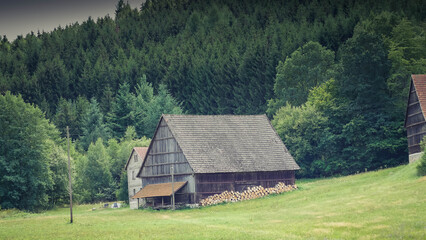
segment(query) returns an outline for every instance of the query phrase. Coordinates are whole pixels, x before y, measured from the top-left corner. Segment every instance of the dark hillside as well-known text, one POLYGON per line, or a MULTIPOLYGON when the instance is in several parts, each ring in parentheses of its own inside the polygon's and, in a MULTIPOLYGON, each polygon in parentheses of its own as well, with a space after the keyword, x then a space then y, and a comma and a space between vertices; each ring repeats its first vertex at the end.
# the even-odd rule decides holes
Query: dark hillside
POLYGON ((224 0, 148 0, 137 10, 122 1, 117 2, 115 16, 96 19, 89 18, 81 24, 76 23, 47 33, 32 33, 10 42, 4 37, 0 39, 0 93, 4 95, 8 90, 14 95, 20 94, 25 102, 37 105, 65 136, 65 127, 69 126, 79 160, 81 172, 75 174, 83 201, 91 201, 114 198, 121 177, 120 172, 128 153, 123 150, 119 159, 116 149, 134 147, 123 143, 144 137, 151 138, 161 114, 267 114, 278 133, 301 168, 298 176, 311 177, 341 175, 394 166, 407 162, 407 143, 404 126, 404 119, 410 75, 426 73, 426 5, 423 0, 392 1, 324 0, 305 1, 295 0, 244 1, 224 0), (103 184, 101 193, 94 195, 99 189, 84 184, 89 176, 91 166, 87 162, 110 160, 109 170, 104 172, 111 181, 103 184))
MULTIPOLYGON (((28 34, 11 42, 4 38, 0 46, 0 92, 10 90, 14 93, 21 93, 25 100, 38 104, 51 116, 55 113, 56 105, 60 98, 75 99, 79 96, 94 97, 100 102, 108 98, 111 91, 114 96, 120 84, 127 82, 132 90, 143 73, 156 89, 160 83, 166 84, 171 93, 189 113, 206 114, 236 113, 249 114, 265 112, 267 100, 274 97, 273 86, 278 62, 308 41, 315 41, 336 52, 345 40, 351 37, 355 26, 359 21, 386 11, 416 22, 424 21, 425 13, 422 1, 227 1, 174 1, 160 0, 146 2, 140 10, 132 9, 122 1, 117 4, 116 15, 95 20, 90 18, 81 24, 75 24, 47 33, 28 34)), ((110 108, 105 106, 104 111, 110 108)))

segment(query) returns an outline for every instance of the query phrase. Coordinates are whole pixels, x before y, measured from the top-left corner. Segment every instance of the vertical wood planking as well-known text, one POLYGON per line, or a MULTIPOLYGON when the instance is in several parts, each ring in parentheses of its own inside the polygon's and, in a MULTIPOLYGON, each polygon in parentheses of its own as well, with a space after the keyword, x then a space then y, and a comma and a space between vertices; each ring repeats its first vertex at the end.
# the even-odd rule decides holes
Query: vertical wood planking
POLYGON ((407 138, 408 144, 409 154, 418 153, 416 152, 421 152, 420 142, 421 142, 423 138, 426 134, 426 124, 425 120, 420 104, 416 89, 412 80, 410 90, 409 98, 407 107, 406 118, 407 138))
POLYGON ((266 188, 269 187, 274 187, 278 182, 282 182, 287 185, 295 183, 295 172, 293 169, 288 171, 260 172, 225 173, 197 174, 195 179, 197 192, 196 197, 196 201, 216 193, 221 193, 225 191, 243 191, 247 189, 247 187, 262 186, 266 188))
MULTIPOLYGON (((147 154, 146 162, 143 167, 141 176, 143 181, 143 186, 161 183, 171 182, 171 171, 170 173, 171 166, 173 166, 175 175, 174 177, 176 182, 182 181, 186 181, 188 182, 182 190, 180 190, 178 195, 181 196, 193 195, 195 191, 195 183, 192 169, 186 159, 164 120, 162 120, 153 138, 152 146, 150 150, 147 154)), ((177 197, 177 199, 181 199, 181 197, 177 197)))

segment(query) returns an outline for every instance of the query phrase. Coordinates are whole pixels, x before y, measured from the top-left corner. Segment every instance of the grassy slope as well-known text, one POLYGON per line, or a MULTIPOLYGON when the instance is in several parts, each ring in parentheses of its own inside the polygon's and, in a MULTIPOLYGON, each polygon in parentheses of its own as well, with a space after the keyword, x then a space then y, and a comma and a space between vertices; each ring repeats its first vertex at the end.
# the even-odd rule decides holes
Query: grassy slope
POLYGON ((123 239, 402 239, 426 239, 426 177, 420 178, 415 175, 415 166, 409 165, 390 169, 351 176, 299 183, 300 190, 266 198, 199 209, 180 210, 176 212, 121 209, 107 209, 91 211, 92 206, 78 206, 75 210, 75 223, 71 225, 67 223, 69 213, 67 209, 59 209, 40 214, 17 214, 7 217, 5 211, 0 212, 0 239, 123 239))

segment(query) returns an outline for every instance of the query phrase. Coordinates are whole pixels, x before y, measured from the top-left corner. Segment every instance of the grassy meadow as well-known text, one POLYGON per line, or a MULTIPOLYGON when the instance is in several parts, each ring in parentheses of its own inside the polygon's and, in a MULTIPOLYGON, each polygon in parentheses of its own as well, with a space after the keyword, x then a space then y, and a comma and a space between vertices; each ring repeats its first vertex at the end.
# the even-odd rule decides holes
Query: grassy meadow
POLYGON ((82 205, 74 207, 74 224, 69 224, 69 209, 60 208, 37 214, 33 214, 10 210, 0 211, 0 239, 426 239, 426 177, 416 177, 415 165, 415 164, 344 177, 303 181, 298 182, 299 190, 293 192, 237 203, 233 203, 196 209, 189 209, 173 211, 167 210, 158 211, 150 210, 110 209, 99 209, 92 211, 92 207, 99 208, 101 204, 93 205, 82 205))

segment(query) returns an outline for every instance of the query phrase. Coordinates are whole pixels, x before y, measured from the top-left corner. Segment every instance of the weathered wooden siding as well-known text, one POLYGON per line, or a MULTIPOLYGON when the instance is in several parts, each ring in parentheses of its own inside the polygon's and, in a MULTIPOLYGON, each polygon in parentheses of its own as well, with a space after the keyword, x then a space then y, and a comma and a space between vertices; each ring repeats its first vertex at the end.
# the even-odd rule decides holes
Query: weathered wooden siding
POLYGON ((421 152, 420 143, 423 138, 426 134, 426 125, 425 120, 420 104, 415 86, 414 86, 413 81, 411 84, 406 116, 406 123, 405 123, 407 131, 407 135, 409 154, 413 154, 416 153, 421 152))
POLYGON ((176 202, 189 198, 192 198, 192 202, 194 201, 195 185, 193 171, 186 159, 181 149, 174 138, 164 120, 162 120, 152 141, 151 147, 147 154, 146 161, 142 169, 141 176, 143 184, 143 187, 150 184, 154 184, 171 182, 171 174, 170 169, 172 165, 174 168, 174 179, 176 182, 183 181, 189 181, 186 185, 176 196, 176 202))
POLYGON ((245 190, 249 187, 256 186, 271 187, 275 186, 279 182, 283 182, 286 184, 294 184, 295 180, 295 171, 292 170, 288 171, 260 172, 232 173, 222 173, 200 174, 195 175, 197 195, 196 193, 196 200, 197 202, 203 198, 213 194, 220 193, 224 191, 241 191, 245 190))

